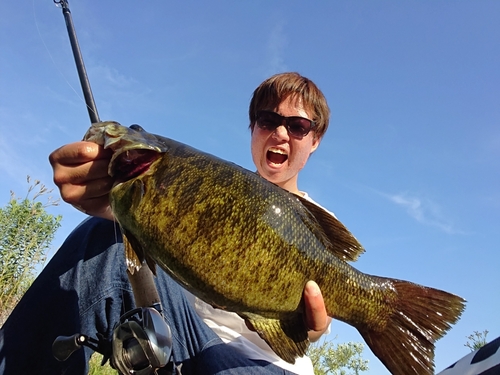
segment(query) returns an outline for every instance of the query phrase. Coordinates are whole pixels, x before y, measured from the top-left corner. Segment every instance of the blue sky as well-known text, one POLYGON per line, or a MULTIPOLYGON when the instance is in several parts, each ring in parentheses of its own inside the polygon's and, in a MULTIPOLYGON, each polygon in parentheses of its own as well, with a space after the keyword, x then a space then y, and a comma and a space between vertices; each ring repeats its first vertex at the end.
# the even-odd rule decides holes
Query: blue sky
MULTIPOLYGON (((466 335, 487 329, 490 340, 500 335, 498 312, 500 305, 500 188, 499 168, 500 152, 500 2, 496 1, 281 1, 120 1, 73 1, 69 4, 101 120, 115 120, 127 125, 137 122, 149 131, 168 136, 251 169, 247 109, 253 89, 270 74, 294 70, 314 80, 327 96, 332 113, 329 131, 299 178, 299 187, 339 217, 368 250, 354 266, 364 272, 407 280, 457 293, 468 300, 467 308, 458 324, 437 344, 436 367, 439 371, 468 352, 466 335)), ((0 5, 0 173, 0 202, 7 203, 11 190, 22 196, 27 190, 27 174, 53 188, 52 173, 47 157, 56 147, 81 139, 89 124, 61 10, 50 0, 21 2, 3 1, 0 5)), ((63 215, 63 223, 54 242, 53 252, 84 215, 63 203, 50 212, 63 215)), ((332 337, 338 334, 338 342, 363 341, 355 329, 337 321, 332 328, 332 337)), ((371 374, 389 373, 367 348, 363 356, 370 360, 371 374)))

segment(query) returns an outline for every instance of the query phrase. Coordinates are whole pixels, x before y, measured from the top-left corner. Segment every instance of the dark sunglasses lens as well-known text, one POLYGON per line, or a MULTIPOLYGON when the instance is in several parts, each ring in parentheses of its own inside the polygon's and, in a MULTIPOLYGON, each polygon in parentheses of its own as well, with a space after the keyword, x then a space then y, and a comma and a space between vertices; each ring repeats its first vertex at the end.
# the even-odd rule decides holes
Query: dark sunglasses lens
POLYGON ((286 128, 290 135, 299 138, 305 137, 310 131, 313 125, 312 121, 308 119, 300 117, 284 117, 278 114, 273 112, 264 111, 257 114, 257 125, 261 128, 266 130, 273 131, 281 125, 285 119, 286 128))
POLYGON ((269 112, 263 112, 258 115, 257 122, 258 126, 259 126, 263 129, 269 130, 273 130, 277 128, 280 124, 281 122, 281 118, 279 115, 269 112))
POLYGON ((303 118, 289 118, 288 121, 288 131, 289 131, 291 135, 298 137, 303 137, 307 135, 311 129, 311 121, 307 119, 303 118))

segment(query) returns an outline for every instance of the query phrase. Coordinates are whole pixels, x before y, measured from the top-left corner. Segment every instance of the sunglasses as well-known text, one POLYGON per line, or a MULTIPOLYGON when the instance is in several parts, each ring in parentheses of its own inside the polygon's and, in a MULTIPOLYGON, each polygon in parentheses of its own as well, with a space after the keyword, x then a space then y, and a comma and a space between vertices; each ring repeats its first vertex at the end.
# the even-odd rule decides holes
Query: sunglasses
POLYGON ((277 113, 272 111, 263 110, 257 112, 256 123, 262 130, 275 131, 279 126, 284 125, 290 135, 296 138, 303 138, 316 126, 315 122, 306 118, 298 116, 292 116, 288 117, 282 116, 277 113))

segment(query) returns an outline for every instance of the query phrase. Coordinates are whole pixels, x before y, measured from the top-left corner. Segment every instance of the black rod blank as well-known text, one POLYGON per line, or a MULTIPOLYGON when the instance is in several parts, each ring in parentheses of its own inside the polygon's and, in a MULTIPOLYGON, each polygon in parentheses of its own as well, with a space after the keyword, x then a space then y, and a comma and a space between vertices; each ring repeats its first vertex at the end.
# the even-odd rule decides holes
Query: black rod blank
POLYGON ((68 3, 66 0, 53 0, 55 4, 60 5, 64 16, 69 37, 72 50, 80 81, 91 123, 100 122, 99 117, 86 71, 76 35, 68 3))

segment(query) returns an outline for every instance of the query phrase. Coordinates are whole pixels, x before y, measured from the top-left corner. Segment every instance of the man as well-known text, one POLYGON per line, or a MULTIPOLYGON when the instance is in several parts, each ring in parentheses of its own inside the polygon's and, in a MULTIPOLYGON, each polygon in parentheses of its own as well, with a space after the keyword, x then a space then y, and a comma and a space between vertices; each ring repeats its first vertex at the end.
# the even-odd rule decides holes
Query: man
MULTIPOLYGON (((50 374, 86 374, 90 349, 76 351, 67 361, 59 363, 52 358, 50 345, 56 337, 80 332, 90 336, 110 338, 120 315, 134 307, 131 288, 126 275, 122 243, 109 206, 108 194, 114 181, 106 173, 111 154, 94 143, 78 142, 59 148, 49 156, 54 172, 54 179, 64 200, 92 216, 75 229, 23 298, 0 331, 0 374, 20 374, 29 373, 50 374)), ((241 318, 233 313, 215 309, 186 292, 160 269, 155 280, 162 302, 165 318, 173 333, 173 359, 183 374, 313 374, 311 362, 307 357, 300 358, 292 365, 280 359, 255 332, 248 329, 241 318)), ((317 147, 328 127, 329 111, 326 99, 313 82, 295 72, 276 75, 263 82, 254 92, 249 109, 252 157, 259 175, 293 193, 310 198, 298 189, 298 174, 317 147)), ((305 318, 310 340, 315 341, 327 330, 331 319, 327 317, 322 297, 317 285, 311 281, 304 288, 305 318)))

